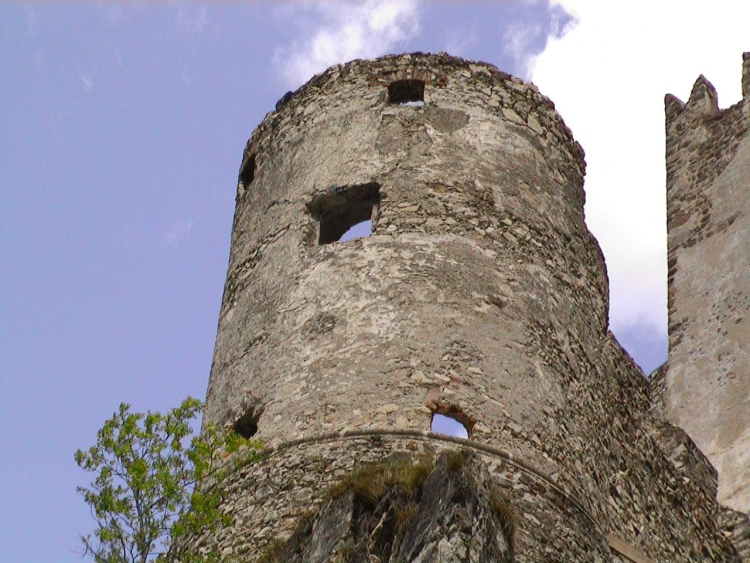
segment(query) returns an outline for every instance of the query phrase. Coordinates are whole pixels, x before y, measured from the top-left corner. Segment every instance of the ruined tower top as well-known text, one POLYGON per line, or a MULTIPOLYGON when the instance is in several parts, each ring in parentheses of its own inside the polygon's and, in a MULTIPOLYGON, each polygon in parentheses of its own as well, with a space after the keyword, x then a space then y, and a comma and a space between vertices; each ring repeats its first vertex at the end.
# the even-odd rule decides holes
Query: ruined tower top
POLYGON ((652 383, 659 413, 686 430, 719 471, 719 500, 737 510, 750 514, 750 53, 743 53, 742 100, 726 109, 720 109, 716 90, 704 76, 698 77, 686 104, 669 94, 665 99, 666 114, 667 213, 669 276, 669 363, 658 372, 652 383))
MULTIPOLYGON (((487 65, 442 55, 405 55, 332 67, 292 94, 285 95, 255 131, 247 144, 239 177, 231 256, 208 398, 208 416, 218 422, 235 424, 241 417, 282 417, 276 425, 260 424, 258 436, 272 442, 299 438, 314 430, 341 429, 351 425, 364 405, 371 406, 377 376, 361 377, 365 371, 374 374, 385 370, 390 346, 427 346, 418 332, 446 331, 454 341, 461 323, 484 332, 486 320, 472 311, 481 306, 494 317, 523 318, 518 308, 533 306, 540 324, 547 316, 600 337, 606 335, 608 294, 602 256, 583 222, 583 152, 551 104, 536 88, 487 65), (338 369, 355 369, 357 376, 334 377, 334 387, 348 380, 346 393, 332 394, 327 386, 300 411, 289 407, 299 391, 298 376, 317 389, 319 382, 309 379, 310 362, 320 362, 329 348, 336 351, 338 369), (446 288, 435 287, 407 256, 424 256, 434 269, 452 254, 457 268, 446 288), (373 237, 344 246, 327 247, 354 223, 371 218, 373 237), (523 278, 537 287, 528 305, 510 297, 523 278), (456 303, 465 298, 472 322, 462 320, 468 311, 446 318, 446 309, 462 309, 440 302, 450 294, 456 303), (330 421, 304 413, 325 406, 330 421), (420 322, 399 320, 404 314, 414 314, 421 307, 420 322), (549 298, 571 304, 553 312, 549 298), (358 348, 371 349, 374 365, 367 366, 369 353, 356 354, 358 348), (491 254, 511 261, 499 269, 491 254), (274 360, 285 363, 284 368, 269 369, 274 360), (345 309, 362 309, 355 317, 345 309), (489 268, 482 286, 482 268, 489 268)), ((430 275, 442 280, 440 269, 430 275)))

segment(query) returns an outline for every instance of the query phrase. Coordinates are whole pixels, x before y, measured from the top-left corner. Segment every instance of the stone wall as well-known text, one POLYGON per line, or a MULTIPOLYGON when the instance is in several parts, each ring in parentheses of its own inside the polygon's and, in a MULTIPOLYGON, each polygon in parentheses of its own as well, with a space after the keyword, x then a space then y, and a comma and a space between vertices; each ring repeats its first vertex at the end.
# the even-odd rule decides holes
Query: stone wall
MULTIPOLYGON (((353 431, 340 434, 331 434, 284 444, 267 452, 262 462, 245 466, 230 478, 226 487, 229 500, 224 508, 235 518, 235 525, 213 538, 202 538, 205 549, 239 557, 243 561, 254 561, 277 539, 292 535, 301 518, 317 510, 327 497, 326 492, 361 465, 387 460, 432 459, 446 451, 472 451, 489 472, 497 492, 513 507, 515 524, 515 561, 617 561, 618 552, 609 548, 611 535, 637 553, 647 553, 650 561, 738 561, 734 550, 722 535, 716 534, 712 518, 699 513, 706 500, 682 487, 690 478, 662 466, 663 480, 672 483, 651 488, 652 476, 644 475, 644 495, 662 496, 666 503, 655 497, 645 506, 631 504, 633 491, 620 481, 612 485, 614 492, 605 513, 594 514, 591 499, 577 495, 555 480, 502 450, 470 441, 413 431, 353 431), (612 520, 612 515, 619 511, 624 513, 612 520)), ((660 465, 658 450, 654 449, 656 465, 660 465)))
POLYGON ((219 548, 211 547, 215 550, 244 555, 243 560, 254 561, 275 538, 291 535, 304 512, 318 509, 327 489, 364 464, 407 457, 415 459, 433 458, 441 452, 471 448, 489 472, 498 492, 514 507, 516 531, 514 541, 518 561, 568 561, 572 558, 585 561, 591 555, 607 561, 609 552, 604 532, 583 505, 583 501, 573 498, 546 476, 513 459, 506 453, 488 448, 477 448, 461 440, 410 431, 374 432, 329 435, 285 445, 271 453, 262 463, 248 466, 236 473, 228 487, 229 496, 233 499, 227 506, 239 525, 219 537, 219 548))
POLYGON ((718 516, 718 521, 719 527, 724 535, 731 540, 739 555, 742 562, 750 561, 750 514, 735 511, 725 506, 720 506, 718 516))
POLYGON ((720 111, 714 87, 702 75, 696 82, 686 104, 671 96, 666 97, 668 231, 669 235, 669 360, 660 377, 663 383, 658 401, 666 418, 687 431, 719 471, 719 500, 735 510, 750 513, 750 133, 750 53, 743 56, 743 100, 727 109, 720 111))
POLYGON ((648 387, 643 375, 607 330, 608 288, 602 253, 583 222, 583 153, 549 100, 533 87, 486 64, 440 55, 413 54, 335 66, 279 101, 249 139, 240 168, 230 259, 207 398, 206 419, 261 439, 272 448, 266 461, 237 473, 230 483, 230 510, 238 525, 218 539, 223 550, 241 549, 251 561, 274 535, 291 533, 296 515, 319 505, 328 486, 360 464, 400 456, 433 455, 445 448, 446 440, 428 432, 432 415, 443 413, 463 423, 471 437, 460 445, 476 451, 520 515, 517 561, 625 560, 613 545, 626 545, 646 561, 736 560, 736 551, 717 529, 714 474, 688 438, 650 417, 648 387), (334 242, 348 224, 370 217, 373 236, 344 243, 334 242))

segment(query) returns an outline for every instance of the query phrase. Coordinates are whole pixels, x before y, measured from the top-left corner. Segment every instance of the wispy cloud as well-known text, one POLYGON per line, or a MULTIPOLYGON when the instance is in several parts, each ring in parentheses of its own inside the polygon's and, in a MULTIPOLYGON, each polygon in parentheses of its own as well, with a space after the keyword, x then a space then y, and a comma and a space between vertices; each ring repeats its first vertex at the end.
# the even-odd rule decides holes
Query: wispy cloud
POLYGON ((113 55, 117 68, 121 70, 125 68, 123 56, 121 51, 120 48, 116 48, 113 55))
POLYGON ((530 79, 533 74, 535 64, 538 57, 543 51, 550 39, 560 39, 577 26, 577 19, 570 13, 558 5, 538 2, 527 0, 527 3, 543 5, 545 10, 543 19, 531 19, 526 22, 510 24, 503 35, 504 52, 513 59, 518 73, 525 79, 530 79))
POLYGON ((542 27, 539 23, 531 25, 519 23, 508 27, 503 35, 504 52, 514 60, 516 67, 524 78, 529 78, 531 74, 535 58, 532 45, 538 43, 539 37, 542 32, 542 27))
POLYGON ((305 25, 305 38, 288 46, 277 49, 274 59, 280 70, 282 80, 290 87, 295 87, 308 80, 311 76, 333 64, 357 58, 374 57, 385 54, 419 34, 419 0, 366 0, 362 2, 330 2, 318 0, 308 5, 305 15, 311 23, 305 25))
POLYGON ((32 37, 36 36, 38 17, 36 11, 27 5, 25 10, 26 20, 26 28, 25 33, 27 37, 32 37))
MULTIPOLYGON (((87 65, 88 69, 79 70, 78 75, 79 84, 86 94, 90 94, 95 86, 96 78, 99 73, 99 61, 95 61, 87 65)), ((85 65, 81 65, 80 69, 85 65)))
POLYGON ((94 72, 84 72, 79 75, 79 80, 80 78, 81 85, 86 93, 90 93, 93 87, 94 83, 93 81, 94 77, 94 72))
POLYGON ((194 225, 194 221, 189 218, 183 218, 176 221, 170 228, 163 238, 163 243, 168 246, 174 245, 177 241, 188 237, 194 225))
POLYGON ((455 56, 464 56, 468 50, 476 45, 478 40, 477 27, 477 22, 473 21, 470 26, 465 26, 451 31, 447 39, 445 50, 448 53, 455 56))
POLYGON ((111 25, 116 25, 120 22, 123 15, 123 9, 122 5, 113 5, 115 4, 106 6, 105 16, 108 21, 111 25))
POLYGON ((633 358, 646 375, 650 374, 655 369, 664 363, 667 356, 668 346, 668 339, 666 334, 660 326, 654 324, 647 319, 636 318, 630 324, 614 327, 613 329, 621 346, 632 353, 633 358))
POLYGON ((177 25, 186 35, 191 36, 200 35, 206 27, 208 20, 207 5, 199 7, 189 6, 185 8, 180 8, 177 15, 177 25))

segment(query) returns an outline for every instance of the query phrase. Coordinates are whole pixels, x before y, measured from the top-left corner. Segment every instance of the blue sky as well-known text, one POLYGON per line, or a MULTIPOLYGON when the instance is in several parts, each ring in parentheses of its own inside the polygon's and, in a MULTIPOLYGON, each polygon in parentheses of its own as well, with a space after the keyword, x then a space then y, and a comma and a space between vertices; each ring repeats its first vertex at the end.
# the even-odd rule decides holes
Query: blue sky
POLYGON ((48 562, 78 561, 77 535, 91 529, 93 521, 74 488, 87 478, 74 464, 72 452, 93 442, 96 431, 123 401, 138 410, 171 408, 187 395, 203 398, 207 382, 228 256, 237 172, 246 139, 279 97, 331 63, 401 51, 441 51, 493 63, 501 69, 534 80, 555 103, 585 149, 589 165, 587 221, 605 249, 612 282, 612 326, 637 360, 648 370, 665 360, 666 332, 662 95, 669 91, 686 100, 693 81, 701 71, 717 86, 723 106, 738 101, 742 45, 741 8, 719 1, 713 11, 738 16, 710 23, 711 16, 664 2, 664 14, 650 4, 646 21, 635 3, 569 2, 444 3, 402 2, 255 4, 145 3, 121 5, 101 3, 0 3, 0 562, 48 562), (708 29, 696 46, 698 24, 708 29))

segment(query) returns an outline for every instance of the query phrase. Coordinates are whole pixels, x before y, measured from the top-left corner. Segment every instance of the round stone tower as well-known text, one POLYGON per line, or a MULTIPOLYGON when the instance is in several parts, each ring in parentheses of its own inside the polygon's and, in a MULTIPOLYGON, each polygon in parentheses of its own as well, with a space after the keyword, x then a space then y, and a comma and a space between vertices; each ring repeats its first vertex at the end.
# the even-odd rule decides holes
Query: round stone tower
POLYGON ((730 550, 712 523, 711 472, 685 480, 653 437, 660 431, 648 416, 648 398, 643 376, 607 331, 607 280, 601 251, 584 224, 583 153, 549 100, 533 87, 490 66, 443 55, 412 54, 336 65, 282 99, 255 130, 246 147, 239 176, 229 265, 207 398, 206 419, 262 440, 269 449, 262 462, 241 468, 229 479, 227 509, 235 518, 235 526, 219 535, 220 548, 254 558, 307 561, 356 560, 364 538, 391 534, 367 553, 379 561, 615 560, 629 548, 632 556, 687 560, 702 549, 730 550), (357 537, 363 512, 350 476, 362 467, 433 464, 410 518, 389 526, 387 506, 380 525, 357 537), (438 413, 455 419, 468 430, 468 441, 431 433, 431 420, 438 413), (435 476, 457 465, 440 453, 462 450, 464 463, 458 485, 435 476), (338 242, 350 226, 370 220, 372 236, 338 242))

